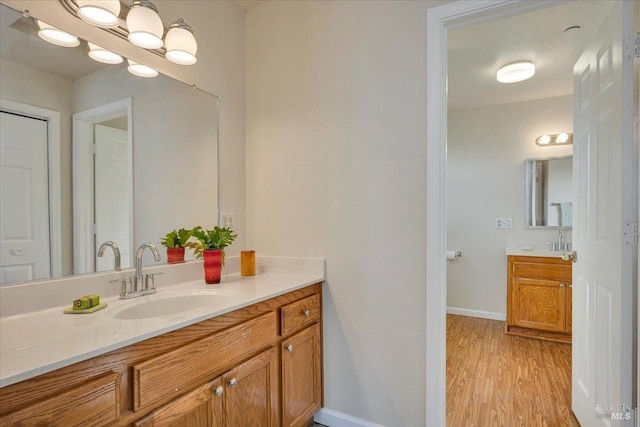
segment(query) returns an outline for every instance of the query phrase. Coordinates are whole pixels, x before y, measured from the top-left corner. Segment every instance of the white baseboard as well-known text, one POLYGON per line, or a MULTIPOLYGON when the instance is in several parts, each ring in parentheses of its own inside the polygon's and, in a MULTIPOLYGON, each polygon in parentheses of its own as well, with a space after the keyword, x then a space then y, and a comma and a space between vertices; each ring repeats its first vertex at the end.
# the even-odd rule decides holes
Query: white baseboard
POLYGON ((325 408, 321 408, 314 416, 314 421, 329 427, 384 427, 384 426, 351 416, 340 412, 325 408))
POLYGON ((450 314, 481 318, 489 319, 493 320, 506 321, 506 314, 502 313, 483 311, 469 309, 465 309, 456 307, 447 307, 447 313, 450 314))

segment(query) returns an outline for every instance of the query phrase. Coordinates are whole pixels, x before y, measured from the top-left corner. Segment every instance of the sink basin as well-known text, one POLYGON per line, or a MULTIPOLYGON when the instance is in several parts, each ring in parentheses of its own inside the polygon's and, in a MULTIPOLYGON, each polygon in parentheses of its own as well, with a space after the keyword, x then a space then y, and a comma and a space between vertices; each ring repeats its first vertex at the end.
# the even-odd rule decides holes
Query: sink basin
POLYGON ((151 318, 168 316, 188 311, 208 308, 212 305, 220 303, 224 296, 211 294, 191 294, 189 295, 178 295, 150 300, 139 304, 122 309, 116 312, 114 317, 123 320, 130 320, 151 318))

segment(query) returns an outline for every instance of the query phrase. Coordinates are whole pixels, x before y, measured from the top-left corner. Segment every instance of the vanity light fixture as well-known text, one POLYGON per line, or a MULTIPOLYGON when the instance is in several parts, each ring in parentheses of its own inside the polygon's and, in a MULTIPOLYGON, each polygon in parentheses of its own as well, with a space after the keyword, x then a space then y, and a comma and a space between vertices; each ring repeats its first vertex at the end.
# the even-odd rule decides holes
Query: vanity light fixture
POLYGON ((78 7, 78 16, 85 21, 95 26, 106 28, 113 28, 118 26, 119 22, 119 17, 121 6, 119 0, 76 0, 78 7))
POLYGON ((150 78, 158 76, 158 72, 152 68, 135 62, 129 59, 128 60, 128 66, 127 70, 131 73, 137 76, 141 77, 150 78))
POLYGON ((539 146, 546 146, 569 145, 573 144, 573 133, 560 133, 562 134, 550 135, 543 135, 538 137, 534 142, 539 146))
POLYGON ((131 2, 131 8, 126 18, 126 23, 129 31, 128 40, 135 45, 147 49, 157 49, 163 47, 163 41, 164 27, 155 5, 149 1, 145 0, 135 0, 131 2))
POLYGON ((196 63, 197 59, 195 55, 197 51, 197 44, 192 28, 181 18, 171 24, 165 38, 165 46, 167 51, 165 55, 168 60, 174 63, 182 65, 191 65, 196 63))
POLYGON ((535 73, 535 66, 533 62, 529 61, 517 61, 505 65, 500 68, 497 73, 497 81, 503 83, 514 83, 526 80, 532 77, 535 73))
POLYGON ((70 34, 50 25, 38 20, 38 24, 39 28, 38 35, 39 37, 48 42, 59 46, 66 47, 75 47, 79 45, 79 40, 77 36, 70 34))
POLYGON ((109 64, 119 64, 123 62, 122 56, 110 51, 92 43, 88 42, 89 48, 90 50, 88 54, 91 58, 99 62, 109 64))

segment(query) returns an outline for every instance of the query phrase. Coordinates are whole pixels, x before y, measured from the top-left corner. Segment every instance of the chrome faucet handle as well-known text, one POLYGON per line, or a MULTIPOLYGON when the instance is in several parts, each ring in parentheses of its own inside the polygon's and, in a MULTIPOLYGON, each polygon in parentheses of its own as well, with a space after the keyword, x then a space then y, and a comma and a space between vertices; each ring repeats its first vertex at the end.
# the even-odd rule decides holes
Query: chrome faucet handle
POLYGON ((145 279, 145 289, 155 289, 155 276, 165 274, 162 272, 158 273, 152 273, 146 274, 145 279))

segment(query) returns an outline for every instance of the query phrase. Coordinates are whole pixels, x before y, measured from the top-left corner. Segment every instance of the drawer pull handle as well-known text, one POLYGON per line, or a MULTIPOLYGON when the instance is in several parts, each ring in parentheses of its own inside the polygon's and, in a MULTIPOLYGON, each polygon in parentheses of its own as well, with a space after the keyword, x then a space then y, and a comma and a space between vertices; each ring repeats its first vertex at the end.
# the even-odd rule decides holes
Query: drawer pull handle
POLYGON ((565 284, 564 283, 560 283, 559 286, 560 288, 564 288, 565 286, 565 284))
POLYGON ((305 317, 309 317, 310 315, 310 310, 306 309, 308 310, 304 310, 303 313, 303 314, 305 317))
POLYGON ((223 394, 223 390, 224 390, 222 386, 218 386, 215 390, 214 392, 216 396, 221 396, 223 394))
POLYGON ((235 387, 237 384, 237 380, 235 377, 231 379, 228 383, 230 387, 235 387))
POLYGON ((289 344, 286 348, 289 352, 293 352, 294 346, 291 344, 289 344))

